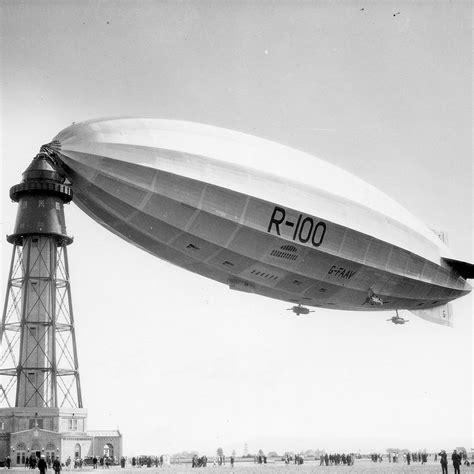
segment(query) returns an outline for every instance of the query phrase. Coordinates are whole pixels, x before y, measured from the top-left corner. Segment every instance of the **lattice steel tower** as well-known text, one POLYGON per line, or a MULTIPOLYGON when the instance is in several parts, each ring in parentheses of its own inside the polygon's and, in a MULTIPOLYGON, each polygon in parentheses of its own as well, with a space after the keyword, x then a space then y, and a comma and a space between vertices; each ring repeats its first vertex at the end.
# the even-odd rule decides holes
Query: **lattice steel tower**
POLYGON ((0 407, 51 408, 82 408, 82 403, 68 267, 67 246, 73 241, 66 232, 63 204, 72 201, 72 190, 55 168, 47 153, 39 153, 23 174, 23 181, 10 189, 10 198, 19 204, 14 232, 6 238, 14 245, 0 333, 0 407))

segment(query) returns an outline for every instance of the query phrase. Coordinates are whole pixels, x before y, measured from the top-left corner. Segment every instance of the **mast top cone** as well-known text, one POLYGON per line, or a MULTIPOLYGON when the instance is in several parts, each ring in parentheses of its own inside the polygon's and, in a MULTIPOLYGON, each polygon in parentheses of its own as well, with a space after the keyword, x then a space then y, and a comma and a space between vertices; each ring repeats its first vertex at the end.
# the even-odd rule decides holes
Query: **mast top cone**
POLYGON ((39 152, 35 157, 22 175, 22 182, 11 187, 10 192, 10 197, 14 202, 20 202, 14 232, 6 238, 11 243, 22 245, 23 238, 28 235, 45 234, 55 236, 59 242, 63 241, 67 244, 72 243, 72 238, 67 235, 66 230, 63 205, 70 202, 73 197, 72 187, 65 182, 65 178, 58 171, 53 161, 47 153, 39 152))

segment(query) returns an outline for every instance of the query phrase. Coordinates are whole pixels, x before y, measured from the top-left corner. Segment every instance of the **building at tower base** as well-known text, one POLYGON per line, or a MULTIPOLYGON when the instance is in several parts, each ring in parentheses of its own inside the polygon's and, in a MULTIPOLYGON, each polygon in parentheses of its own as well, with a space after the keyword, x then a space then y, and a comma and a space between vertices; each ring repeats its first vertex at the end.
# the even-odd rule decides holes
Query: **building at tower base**
POLYGON ((54 460, 57 456, 63 463, 69 458, 73 461, 77 459, 83 459, 106 456, 118 462, 123 455, 122 446, 122 435, 119 430, 102 431, 87 430, 87 410, 75 408, 61 409, 21 408, 2 408, 0 412, 0 460, 4 460, 9 456, 13 466, 24 466, 26 461, 32 457, 37 458, 43 455, 48 459, 54 460))

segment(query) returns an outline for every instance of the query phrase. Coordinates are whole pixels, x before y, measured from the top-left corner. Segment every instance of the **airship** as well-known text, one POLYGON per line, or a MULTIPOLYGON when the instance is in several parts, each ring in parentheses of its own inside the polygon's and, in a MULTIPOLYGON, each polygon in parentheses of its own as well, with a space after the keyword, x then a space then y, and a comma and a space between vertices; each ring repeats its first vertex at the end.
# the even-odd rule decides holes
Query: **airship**
POLYGON ((115 234, 151 254, 182 268, 227 285, 230 289, 265 296, 294 304, 297 309, 305 306, 344 310, 379 311, 406 309, 429 321, 449 326, 453 319, 449 302, 471 292, 466 280, 473 277, 474 265, 453 258, 449 250, 434 232, 384 193, 350 173, 311 155, 265 139, 213 126, 183 121, 143 118, 112 118, 75 123, 57 134, 51 143, 42 147, 73 186, 74 202, 90 217, 115 234))

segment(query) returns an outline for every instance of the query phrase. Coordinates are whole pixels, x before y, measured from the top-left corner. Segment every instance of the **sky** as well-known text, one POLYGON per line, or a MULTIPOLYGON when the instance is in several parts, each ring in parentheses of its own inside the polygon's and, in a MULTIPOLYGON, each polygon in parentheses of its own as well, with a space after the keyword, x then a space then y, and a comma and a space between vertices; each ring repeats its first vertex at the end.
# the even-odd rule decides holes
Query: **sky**
MULTIPOLYGON (((446 230, 454 257, 472 262, 473 229, 471 5, 466 1, 413 2, 145 1, 5 1, 0 1, 1 210, 2 236, 13 232, 17 207, 7 196, 41 146, 73 122, 108 116, 139 116, 194 121, 257 135, 309 153, 337 165, 381 189, 432 228, 446 230)), ((71 204, 65 208, 68 230, 75 240, 68 250, 83 400, 88 412, 88 429, 121 429, 125 455, 172 453, 190 449, 213 456, 218 446, 241 455, 247 443, 249 452, 317 449, 368 452, 393 447, 431 450, 473 446, 472 324, 473 302, 471 295, 454 302, 455 326, 452 330, 403 313, 411 322, 399 327, 385 321, 393 314, 319 310, 306 317, 294 317, 283 302, 238 292, 150 256, 108 232, 71 204)), ((12 246, 1 238, 2 295, 6 286, 12 246)))

